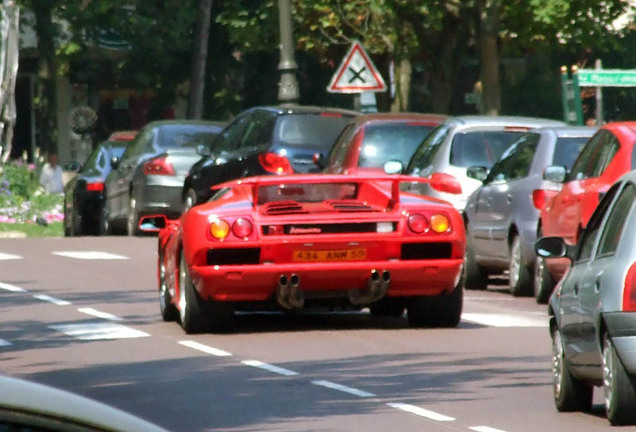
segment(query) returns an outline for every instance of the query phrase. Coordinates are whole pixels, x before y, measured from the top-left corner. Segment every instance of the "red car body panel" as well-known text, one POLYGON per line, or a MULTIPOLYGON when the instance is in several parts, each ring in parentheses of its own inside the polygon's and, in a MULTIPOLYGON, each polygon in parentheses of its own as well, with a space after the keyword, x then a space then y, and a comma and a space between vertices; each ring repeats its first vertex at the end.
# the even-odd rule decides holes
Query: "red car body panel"
POLYGON ((302 175, 255 177, 222 184, 214 187, 226 192, 221 198, 193 207, 178 220, 169 220, 166 227, 159 231, 159 283, 163 272, 165 283, 172 294, 173 302, 178 309, 179 288, 178 284, 179 258, 183 250, 194 288, 203 299, 230 302, 259 302, 272 300, 281 276, 297 275, 300 279, 300 286, 307 297, 328 297, 347 290, 363 289, 367 286, 372 270, 390 272, 390 286, 385 296, 427 296, 450 292, 458 286, 463 264, 465 233, 461 215, 445 201, 399 192, 399 182, 428 180, 403 176, 373 175, 302 175), (308 184, 357 184, 357 196, 353 199, 301 203, 300 210, 287 200, 263 199, 259 194, 268 187, 291 191, 308 184), (239 218, 249 221, 254 228, 247 236, 239 237, 232 232, 222 239, 216 239, 210 233, 210 222, 222 219, 233 225, 239 218), (431 222, 433 215, 445 215, 449 223, 449 230, 437 233, 431 229, 419 234, 409 228, 408 217, 415 214, 422 215, 431 222), (371 226, 376 229, 358 229, 371 226))
MULTIPOLYGON (((615 153, 599 176, 572 180, 566 182, 558 193, 547 202, 540 215, 543 237, 554 236, 563 238, 570 245, 576 244, 580 230, 586 226, 592 214, 596 208, 602 196, 620 176, 633 169, 633 152, 636 139, 636 122, 616 122, 604 125, 599 131, 609 131, 615 138, 619 146, 615 153)), ((547 259, 546 263, 551 274, 555 280, 560 280, 569 267, 570 260, 566 259, 547 259)))

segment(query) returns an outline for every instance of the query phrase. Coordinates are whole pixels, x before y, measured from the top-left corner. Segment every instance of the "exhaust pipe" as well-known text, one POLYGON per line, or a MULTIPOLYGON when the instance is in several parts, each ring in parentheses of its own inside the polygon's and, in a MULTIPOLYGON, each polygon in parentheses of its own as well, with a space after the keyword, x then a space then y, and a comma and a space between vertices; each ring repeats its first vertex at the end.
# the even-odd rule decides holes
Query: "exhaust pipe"
POLYGON ((304 294, 300 287, 300 277, 296 274, 292 274, 289 278, 285 275, 281 275, 276 290, 275 298, 278 304, 285 309, 289 310, 293 309, 302 308, 304 304, 304 294))
POLYGON ((386 270, 381 273, 374 269, 371 272, 367 285, 367 288, 350 290, 348 294, 349 301, 354 305, 367 305, 376 301, 384 297, 388 289, 391 279, 390 273, 386 270))
POLYGON ((285 275, 281 275, 276 289, 276 295, 275 293, 276 300, 280 306, 286 309, 291 309, 291 306, 289 305, 287 300, 289 296, 289 290, 290 290, 288 277, 285 275))

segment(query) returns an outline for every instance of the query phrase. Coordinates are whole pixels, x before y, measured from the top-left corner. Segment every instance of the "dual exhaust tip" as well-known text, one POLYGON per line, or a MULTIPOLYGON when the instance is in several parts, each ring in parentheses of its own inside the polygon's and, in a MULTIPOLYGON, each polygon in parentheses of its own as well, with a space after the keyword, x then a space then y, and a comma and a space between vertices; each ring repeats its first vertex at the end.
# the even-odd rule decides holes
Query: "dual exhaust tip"
POLYGON ((300 278, 297 274, 293 274, 289 277, 285 275, 280 276, 276 292, 276 300, 283 308, 289 310, 302 308, 304 305, 304 294, 300 287, 300 278))

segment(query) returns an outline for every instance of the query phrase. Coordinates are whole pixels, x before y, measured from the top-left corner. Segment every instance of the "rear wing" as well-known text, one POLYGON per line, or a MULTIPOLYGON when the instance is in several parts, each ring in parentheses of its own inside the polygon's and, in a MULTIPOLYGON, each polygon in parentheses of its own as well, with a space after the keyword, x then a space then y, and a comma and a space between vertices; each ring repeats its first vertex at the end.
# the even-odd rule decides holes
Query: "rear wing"
POLYGON ((247 187, 251 188, 253 207, 257 207, 260 187, 283 185, 282 186, 309 184, 339 184, 387 182, 391 184, 391 203, 398 203, 400 199, 400 183, 429 183, 434 190, 454 194, 461 194, 461 186, 457 179, 451 175, 443 173, 435 173, 428 178, 397 174, 398 175, 380 173, 376 174, 365 173, 352 175, 338 174, 311 174, 275 175, 244 178, 219 184, 212 187, 213 190, 241 187, 247 187))

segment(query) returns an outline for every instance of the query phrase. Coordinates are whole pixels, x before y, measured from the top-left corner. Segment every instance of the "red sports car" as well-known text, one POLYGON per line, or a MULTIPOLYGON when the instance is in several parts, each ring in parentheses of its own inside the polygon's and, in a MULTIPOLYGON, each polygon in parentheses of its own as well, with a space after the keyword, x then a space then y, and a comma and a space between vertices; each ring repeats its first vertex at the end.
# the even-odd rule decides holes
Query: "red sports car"
POLYGON ((285 311, 316 307, 357 311, 368 306, 374 316, 402 316, 406 308, 409 324, 414 327, 431 326, 456 327, 460 320, 463 300, 463 265, 465 234, 461 215, 448 202, 400 191, 400 182, 424 181, 443 191, 460 193, 460 186, 442 174, 426 179, 395 175, 360 175, 314 174, 251 177, 214 186, 216 192, 208 202, 193 207, 175 221, 159 215, 142 217, 140 224, 141 230, 158 231, 158 276, 161 312, 165 321, 178 319, 187 333, 230 330, 236 310, 266 310, 274 308, 285 311))

